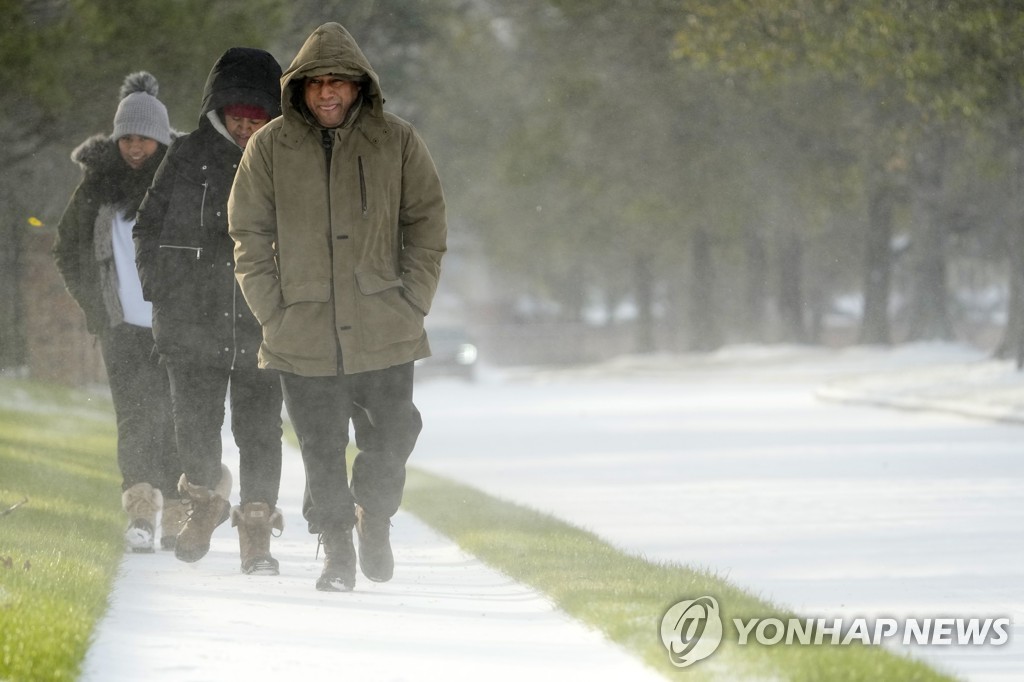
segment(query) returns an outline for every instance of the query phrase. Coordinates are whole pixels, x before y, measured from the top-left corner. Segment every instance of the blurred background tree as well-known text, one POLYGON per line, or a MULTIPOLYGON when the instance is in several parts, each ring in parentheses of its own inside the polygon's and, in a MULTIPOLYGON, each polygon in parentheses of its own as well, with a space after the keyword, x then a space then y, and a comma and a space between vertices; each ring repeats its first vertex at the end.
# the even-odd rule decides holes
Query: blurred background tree
POLYGON ((445 184, 451 227, 451 248, 433 317, 472 326, 492 362, 588 361, 628 352, 709 351, 731 342, 880 343, 932 340, 976 343, 1005 358, 1019 351, 1024 332, 1024 15, 1011 0, 867 0, 855 4, 809 0, 523 0, 514 4, 485 0, 222 1, 0 0, 0 97, 6 114, 0 126, 0 367, 29 366, 30 324, 61 292, 30 284, 48 264, 28 258, 25 244, 52 231, 79 176, 67 153, 88 135, 109 129, 123 75, 144 68, 157 75, 175 127, 192 130, 205 77, 215 57, 232 44, 262 46, 286 66, 305 37, 323 21, 339 21, 353 33, 381 77, 389 109, 415 123, 431 148, 445 184))

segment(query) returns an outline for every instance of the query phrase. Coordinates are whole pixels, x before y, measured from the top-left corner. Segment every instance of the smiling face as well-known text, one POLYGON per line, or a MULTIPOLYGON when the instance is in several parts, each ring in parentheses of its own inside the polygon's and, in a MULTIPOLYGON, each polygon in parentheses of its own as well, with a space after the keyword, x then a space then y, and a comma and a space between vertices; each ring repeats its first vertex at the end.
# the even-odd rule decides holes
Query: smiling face
POLYGON ((123 160, 134 170, 140 169, 151 156, 156 153, 159 143, 154 139, 138 135, 124 135, 118 139, 118 147, 123 160))
POLYGON ((324 75, 307 78, 304 84, 304 97, 306 105, 321 125, 326 128, 332 128, 340 126, 349 110, 359 95, 359 83, 332 75, 324 75))

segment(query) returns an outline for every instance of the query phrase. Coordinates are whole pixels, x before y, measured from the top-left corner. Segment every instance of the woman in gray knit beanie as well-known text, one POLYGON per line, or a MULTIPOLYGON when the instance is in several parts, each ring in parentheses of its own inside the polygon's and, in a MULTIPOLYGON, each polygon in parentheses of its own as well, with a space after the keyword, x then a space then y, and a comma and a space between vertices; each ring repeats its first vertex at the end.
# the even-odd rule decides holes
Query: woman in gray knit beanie
POLYGON ((146 72, 137 72, 128 76, 121 90, 122 97, 115 114, 112 138, 116 140, 128 135, 136 135, 150 138, 166 146, 171 144, 169 119, 165 105, 157 98, 158 86, 156 79, 146 72))
MULTIPOLYGON (((59 223, 53 254, 68 290, 83 311, 89 331, 98 338, 109 381, 118 429, 118 462, 122 476, 122 504, 129 518, 125 536, 128 547, 134 552, 153 552, 157 520, 162 511, 163 526, 183 523, 185 510, 175 486, 181 471, 177 457, 167 373, 154 351, 151 305, 143 299, 135 259, 132 232, 139 206, 173 138, 165 105, 157 99, 158 83, 151 74, 141 71, 127 76, 122 86, 111 135, 93 135, 73 151, 71 157, 85 172, 59 223)), ((176 530, 163 533, 173 540, 176 530)))

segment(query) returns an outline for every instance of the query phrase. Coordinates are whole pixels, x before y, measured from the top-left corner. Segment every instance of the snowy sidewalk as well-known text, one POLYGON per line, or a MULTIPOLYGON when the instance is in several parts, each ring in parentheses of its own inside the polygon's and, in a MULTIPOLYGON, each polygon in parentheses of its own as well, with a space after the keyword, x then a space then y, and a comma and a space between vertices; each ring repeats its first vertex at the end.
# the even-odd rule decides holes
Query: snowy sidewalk
MULTIPOLYGON (((216 530, 209 555, 193 565, 180 562, 169 552, 125 556, 105 618, 100 622, 80 679, 94 682, 326 679, 446 681, 557 679, 579 677, 590 680, 654 680, 662 678, 607 639, 557 611, 544 596, 490 569, 404 511, 395 517, 392 535, 397 567, 393 581, 376 585, 358 574, 356 591, 350 594, 321 593, 313 587, 324 557, 315 560, 316 537, 308 534, 299 510, 304 479, 299 453, 286 450, 280 505, 287 519, 284 535, 272 541, 272 551, 281 564, 280 577, 249 577, 240 573, 237 534, 228 521, 216 530)), ((237 476, 237 450, 226 439, 224 461, 237 476)))

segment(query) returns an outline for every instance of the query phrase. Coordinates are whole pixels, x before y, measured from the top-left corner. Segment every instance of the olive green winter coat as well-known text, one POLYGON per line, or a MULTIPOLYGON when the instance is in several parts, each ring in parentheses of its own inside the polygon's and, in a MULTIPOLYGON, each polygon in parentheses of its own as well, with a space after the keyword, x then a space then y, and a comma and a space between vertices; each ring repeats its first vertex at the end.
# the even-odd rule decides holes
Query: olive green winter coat
POLYGON ((328 376, 338 374, 340 347, 345 374, 386 368, 430 355, 423 323, 437 288, 446 241, 445 205, 439 178, 426 146, 410 124, 385 111, 377 75, 350 34, 340 24, 327 23, 312 33, 282 77, 282 113, 249 139, 228 202, 229 233, 235 242, 235 273, 247 303, 263 327, 260 366, 306 376, 328 376), (306 109, 302 96, 305 77, 336 73, 362 82, 362 95, 342 126, 324 131, 306 109), (333 145, 329 169, 324 144, 325 134, 333 145))

